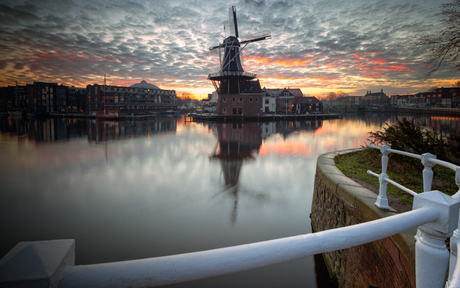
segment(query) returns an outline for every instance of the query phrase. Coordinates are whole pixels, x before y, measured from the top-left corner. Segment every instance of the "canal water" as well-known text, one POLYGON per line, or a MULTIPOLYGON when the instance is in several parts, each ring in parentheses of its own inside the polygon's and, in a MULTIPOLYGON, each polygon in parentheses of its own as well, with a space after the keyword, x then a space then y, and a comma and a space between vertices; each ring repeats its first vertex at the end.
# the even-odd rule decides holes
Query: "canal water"
MULTIPOLYGON (((382 114, 346 115, 342 119, 290 122, 246 123, 192 123, 181 117, 163 117, 147 121, 106 122, 73 119, 19 120, 0 118, 0 227, 1 234, 0 253, 2 258, 17 242, 56 239, 76 239, 76 265, 139 259, 198 251, 310 233, 310 210, 317 158, 322 153, 360 147, 367 143, 368 132, 380 130, 385 123, 393 123, 397 116, 382 114)), ((327 272, 319 256, 240 273, 187 283, 177 287, 329 287, 327 272)), ((442 131, 459 130, 460 118, 442 117, 423 117, 416 120, 442 131)))

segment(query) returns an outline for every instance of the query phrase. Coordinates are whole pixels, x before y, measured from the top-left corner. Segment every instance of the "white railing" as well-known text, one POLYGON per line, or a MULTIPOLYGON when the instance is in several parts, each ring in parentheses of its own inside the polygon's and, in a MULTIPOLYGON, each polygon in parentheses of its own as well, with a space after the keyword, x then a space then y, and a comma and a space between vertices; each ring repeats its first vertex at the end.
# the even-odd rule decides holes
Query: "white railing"
POLYGON ((443 287, 438 283, 443 283, 447 272, 449 253, 444 244, 445 239, 449 237, 456 226, 460 207, 460 202, 438 191, 433 191, 414 196, 414 210, 407 212, 365 223, 309 234, 200 252, 146 259, 111 263, 67 267, 57 287, 123 287, 128 284, 134 287, 151 287, 183 282, 232 273, 290 261, 313 255, 352 247, 388 237, 415 227, 419 227, 420 235, 416 245, 416 284, 418 288, 431 287, 443 287))
MULTIPOLYGON (((459 190, 456 194, 452 196, 453 199, 460 200, 460 166, 442 160, 436 159, 435 155, 427 153, 421 155, 392 149, 387 145, 377 146, 370 144, 369 148, 379 149, 382 155, 381 161, 382 165, 382 171, 380 175, 369 170, 366 172, 369 174, 378 177, 380 182, 379 189, 379 193, 375 205, 382 209, 389 209, 387 195, 387 182, 414 196, 421 195, 390 179, 387 174, 388 160, 388 154, 393 153, 413 158, 420 159, 425 169, 422 171, 423 183, 423 193, 431 190, 433 178, 433 173, 432 169, 435 165, 439 165, 455 171, 455 181, 457 186, 459 186, 459 190)), ((445 287, 460 287, 460 268, 457 262, 460 261, 457 256, 459 250, 460 240, 460 223, 459 223, 450 240, 450 255, 449 276, 445 287)), ((421 236, 417 234, 416 239, 421 236)))
MULTIPOLYGON (((460 204, 456 196, 452 197, 438 191, 415 194, 411 211, 355 225, 308 234, 212 250, 154 258, 88 265, 66 266, 58 283, 58 288, 80 287, 152 287, 184 282, 243 271, 298 259, 314 255, 348 248, 378 240, 418 227, 415 249, 416 288, 446 288, 460 287, 460 264, 457 265, 457 253, 460 243, 458 224, 460 204), (445 240, 451 236, 451 253, 446 249, 445 240), (449 275, 447 283, 444 282, 449 268, 449 275)), ((387 146, 380 150, 385 152, 394 152, 387 146)), ((386 184, 388 179, 381 177, 386 184)), ((45 254, 51 252, 47 249, 45 254)), ((29 278, 25 279, 28 284, 29 278)))

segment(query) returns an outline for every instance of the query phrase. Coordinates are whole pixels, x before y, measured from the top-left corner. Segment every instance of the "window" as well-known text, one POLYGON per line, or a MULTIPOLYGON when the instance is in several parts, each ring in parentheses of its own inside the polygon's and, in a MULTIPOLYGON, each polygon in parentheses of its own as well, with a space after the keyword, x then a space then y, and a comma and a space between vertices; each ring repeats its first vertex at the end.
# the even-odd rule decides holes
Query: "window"
POLYGON ((267 98, 265 101, 265 104, 269 104, 269 100, 267 98))
POLYGON ((227 112, 226 111, 226 108, 223 108, 223 113, 227 112))
POLYGON ((256 96, 255 101, 256 102, 258 102, 258 98, 256 96))
POLYGON ((236 100, 235 96, 234 98, 233 96, 233 102, 237 101, 236 100))
POLYGON ((240 96, 240 102, 244 101, 243 100, 242 96, 241 98, 240 96))
POLYGON ((226 98, 224 96, 223 98, 223 102, 226 102, 226 98))
POLYGON ((249 99, 249 102, 252 102, 253 100, 251 96, 249 99))

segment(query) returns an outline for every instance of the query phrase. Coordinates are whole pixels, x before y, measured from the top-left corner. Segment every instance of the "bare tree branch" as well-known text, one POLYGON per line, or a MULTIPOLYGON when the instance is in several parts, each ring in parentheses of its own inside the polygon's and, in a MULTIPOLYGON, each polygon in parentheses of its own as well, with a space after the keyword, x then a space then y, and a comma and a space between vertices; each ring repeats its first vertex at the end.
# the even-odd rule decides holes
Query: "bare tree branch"
POLYGON ((407 43, 408 47, 418 52, 428 52, 429 56, 426 63, 427 72, 425 73, 425 77, 428 78, 440 68, 443 66, 451 66, 451 69, 460 74, 460 0, 455 0, 453 3, 441 4, 441 12, 436 15, 441 17, 440 22, 445 25, 444 29, 435 34, 423 36, 407 43))

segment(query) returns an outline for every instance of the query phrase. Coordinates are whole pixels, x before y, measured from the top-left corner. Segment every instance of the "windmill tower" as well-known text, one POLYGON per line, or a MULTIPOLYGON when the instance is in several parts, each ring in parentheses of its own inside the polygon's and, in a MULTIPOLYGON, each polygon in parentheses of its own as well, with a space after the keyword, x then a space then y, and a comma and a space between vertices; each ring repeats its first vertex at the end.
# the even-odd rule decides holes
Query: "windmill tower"
POLYGON ((270 32, 263 32, 251 35, 246 37, 240 41, 239 37, 236 13, 236 9, 234 5, 229 10, 230 35, 222 41, 219 45, 209 48, 209 50, 224 49, 223 59, 220 59, 220 70, 216 73, 212 73, 208 75, 208 79, 211 80, 219 96, 218 100, 216 113, 223 115, 251 115, 258 114, 262 105, 261 89, 260 84, 256 79, 256 74, 244 71, 241 61, 241 53, 249 43, 255 42, 271 38, 270 32))

